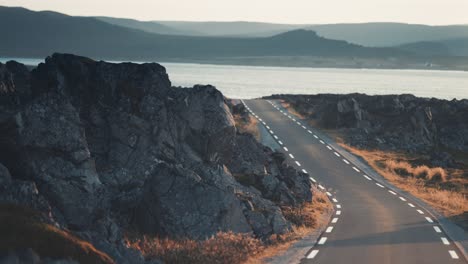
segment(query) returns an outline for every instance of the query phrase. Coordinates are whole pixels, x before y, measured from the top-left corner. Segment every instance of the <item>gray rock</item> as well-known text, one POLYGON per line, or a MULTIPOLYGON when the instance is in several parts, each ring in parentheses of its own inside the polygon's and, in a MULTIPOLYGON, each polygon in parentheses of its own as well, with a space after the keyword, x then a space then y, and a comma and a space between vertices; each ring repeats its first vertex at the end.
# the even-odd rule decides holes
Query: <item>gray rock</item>
MULTIPOLYGON (((66 54, 54 54, 30 73, 22 64, 0 64, 0 160, 12 174, 12 181, 7 171, 0 167, 0 183, 8 184, 8 188, 0 193, 0 201, 26 205, 42 212, 60 227, 66 228, 110 255, 118 263, 145 263, 140 253, 126 247, 124 243, 124 230, 131 230, 150 235, 202 239, 221 231, 248 233, 266 239, 273 234, 282 234, 291 230, 291 224, 283 216, 279 205, 296 205, 313 199, 307 175, 298 172, 287 164, 283 155, 261 145, 250 135, 237 133, 230 109, 234 109, 218 90, 211 86, 196 86, 190 89, 172 87, 164 67, 157 64, 106 63, 66 54), (238 183, 238 174, 245 174, 254 184, 248 185, 238 183)), ((237 111, 246 111, 241 107, 235 107, 237 111)))
POLYGON ((5 166, 0 163, 0 186, 6 186, 10 184, 11 182, 11 176, 8 170, 5 166))

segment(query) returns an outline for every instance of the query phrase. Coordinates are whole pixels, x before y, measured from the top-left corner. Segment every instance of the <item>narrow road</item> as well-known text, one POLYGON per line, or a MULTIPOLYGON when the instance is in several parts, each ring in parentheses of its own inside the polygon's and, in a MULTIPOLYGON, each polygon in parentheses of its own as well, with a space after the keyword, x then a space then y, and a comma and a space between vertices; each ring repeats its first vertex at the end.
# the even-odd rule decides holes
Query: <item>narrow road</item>
POLYGON ((427 264, 466 263, 464 258, 455 246, 443 232, 434 219, 408 199, 382 185, 363 173, 361 169, 346 159, 320 138, 312 128, 288 113, 276 101, 258 100, 244 100, 245 104, 248 108, 270 132, 281 146, 293 164, 310 175, 312 181, 324 189, 336 205, 336 215, 318 241, 303 258, 301 263, 308 263, 337 264, 341 263, 378 264, 394 263, 401 264, 410 263, 427 264))

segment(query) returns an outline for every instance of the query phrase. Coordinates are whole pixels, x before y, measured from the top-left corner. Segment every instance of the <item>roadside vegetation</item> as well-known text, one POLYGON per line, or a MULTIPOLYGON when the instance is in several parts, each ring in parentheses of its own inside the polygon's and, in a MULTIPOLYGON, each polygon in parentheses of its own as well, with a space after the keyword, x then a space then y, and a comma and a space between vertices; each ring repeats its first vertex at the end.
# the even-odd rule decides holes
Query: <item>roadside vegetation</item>
MULTIPOLYGON (((467 172, 457 169, 446 169, 439 167, 429 167, 426 165, 417 165, 418 161, 422 160, 424 157, 413 156, 392 152, 376 150, 365 150, 354 148, 344 144, 340 145, 355 155, 364 159, 371 167, 397 187, 409 192, 415 196, 423 200, 441 212, 447 217, 451 217, 465 214, 468 210, 467 191, 468 180, 462 175, 467 172)), ((460 222, 466 229, 468 219, 465 215, 465 221, 460 222)))
MULTIPOLYGON (((362 149, 353 147, 348 145, 344 142, 342 134, 337 130, 323 129, 321 130, 327 134, 348 151, 361 158, 366 162, 377 172, 398 188, 404 190, 421 199, 468 231, 468 154, 464 153, 450 152, 463 166, 457 169, 452 168, 432 167, 426 164, 430 164, 429 157, 422 155, 410 154, 394 151, 384 151, 376 149, 362 149)), ((298 118, 305 119, 305 117, 297 112, 288 102, 283 101, 282 104, 292 114, 297 116, 298 118)), ((314 120, 309 120, 310 125, 317 126, 314 120)))
POLYGON ((260 139, 260 133, 257 119, 251 117, 251 115, 247 115, 233 114, 234 119, 237 130, 241 133, 247 133, 253 135, 258 142, 260 139))
POLYGON ((304 204, 296 208, 282 208, 285 217, 293 223, 293 227, 291 232, 281 235, 273 235, 265 240, 258 239, 249 234, 238 234, 231 232, 220 232, 206 240, 176 239, 153 237, 145 236, 141 239, 129 237, 127 240, 128 246, 141 251, 146 258, 150 259, 154 258, 159 259, 167 263, 172 263, 176 264, 183 263, 202 264, 209 263, 218 264, 225 263, 238 264, 245 263, 250 264, 263 263, 264 259, 274 256, 286 250, 292 244, 324 224, 321 216, 329 210, 332 210, 332 206, 325 194, 317 190, 315 190, 312 202, 304 204))
POLYGON ((103 264, 110 264, 114 262, 108 255, 98 250, 90 243, 79 238, 64 230, 59 229, 52 225, 42 222, 40 214, 33 210, 20 206, 8 204, 0 204, 0 252, 7 252, 17 250, 31 249, 42 258, 61 259, 72 259, 80 263, 103 264))

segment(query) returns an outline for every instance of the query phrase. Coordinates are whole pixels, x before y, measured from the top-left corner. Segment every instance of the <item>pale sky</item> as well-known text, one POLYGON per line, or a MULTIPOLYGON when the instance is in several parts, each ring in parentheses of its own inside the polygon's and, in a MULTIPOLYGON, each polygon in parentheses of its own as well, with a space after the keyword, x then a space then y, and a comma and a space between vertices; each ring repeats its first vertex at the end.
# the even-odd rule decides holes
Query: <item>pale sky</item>
POLYGON ((7 6, 20 6, 35 10, 51 10, 71 15, 92 16, 108 16, 130 18, 141 20, 173 20, 196 21, 251 21, 300 24, 317 24, 351 22, 400 22, 437 25, 456 24, 468 24, 468 0, 286 0, 149 0, 14 0, 0 0, 0 5, 7 6))

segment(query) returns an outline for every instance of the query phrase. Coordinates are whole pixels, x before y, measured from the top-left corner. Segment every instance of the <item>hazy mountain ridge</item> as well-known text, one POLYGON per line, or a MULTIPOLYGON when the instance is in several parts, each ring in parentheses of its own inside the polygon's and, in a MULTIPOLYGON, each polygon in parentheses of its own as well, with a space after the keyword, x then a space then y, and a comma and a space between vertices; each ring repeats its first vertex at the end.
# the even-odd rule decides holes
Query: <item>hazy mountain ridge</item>
POLYGON ((349 43, 345 41, 324 38, 310 30, 298 29, 267 37, 217 37, 172 35, 151 33, 138 29, 114 25, 92 17, 75 17, 53 12, 36 12, 21 8, 0 7, 0 24, 9 26, 0 28, 0 34, 7 37, 0 42, 0 56, 9 57, 24 57, 39 58, 55 52, 79 54, 97 59, 141 61, 168 61, 273 66, 364 68, 426 68, 429 64, 432 68, 443 69, 466 69, 468 58, 459 58, 444 56, 421 55, 395 48, 373 48, 349 43))
POLYGON ((367 48, 342 41, 326 39, 318 36, 313 31, 298 30, 263 38, 233 38, 180 36, 156 34, 109 24, 94 18, 82 17, 74 17, 52 12, 35 12, 20 8, 0 8, 0 20, 1 24, 15 25, 13 26, 0 28, 0 35, 10 36, 1 42, 0 55, 41 57, 54 52, 73 52, 97 58, 126 59, 144 59, 214 57, 247 56, 300 56, 309 55, 332 56, 373 56, 404 55, 397 50, 367 48), (34 29, 29 25, 35 25, 34 29))

